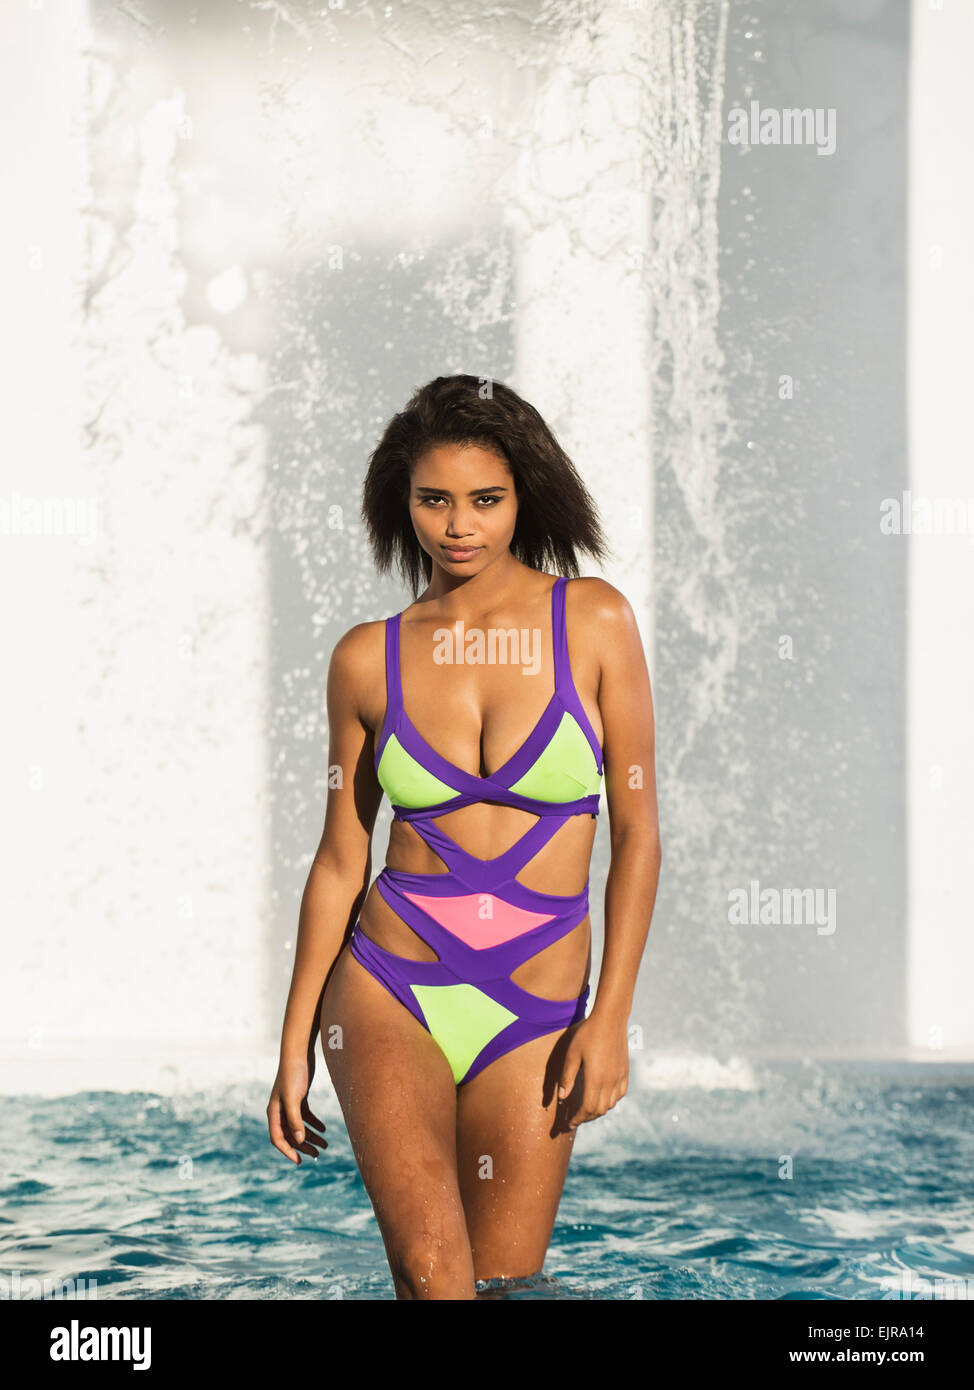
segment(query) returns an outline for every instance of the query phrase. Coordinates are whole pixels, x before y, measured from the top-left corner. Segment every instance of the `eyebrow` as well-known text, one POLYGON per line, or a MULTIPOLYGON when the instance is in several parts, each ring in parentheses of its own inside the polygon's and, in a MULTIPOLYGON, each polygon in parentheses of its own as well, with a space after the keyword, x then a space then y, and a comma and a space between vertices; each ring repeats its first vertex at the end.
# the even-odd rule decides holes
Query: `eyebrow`
MULTIPOLYGON (((469 497, 495 491, 507 491, 506 487, 502 485, 491 485, 491 486, 473 489, 468 492, 469 497)), ((423 486, 417 486, 417 492, 437 495, 452 496, 452 493, 448 489, 423 486)))

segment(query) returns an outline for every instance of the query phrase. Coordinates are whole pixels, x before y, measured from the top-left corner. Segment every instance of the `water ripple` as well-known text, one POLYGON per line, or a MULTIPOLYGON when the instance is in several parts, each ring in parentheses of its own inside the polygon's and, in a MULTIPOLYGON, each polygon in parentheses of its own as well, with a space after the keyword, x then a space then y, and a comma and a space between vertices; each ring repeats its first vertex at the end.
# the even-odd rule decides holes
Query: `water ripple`
MULTIPOLYGON (((481 1299, 877 1299, 926 1282, 942 1296, 962 1297, 974 1275, 974 1204, 970 1184, 972 1074, 960 1070, 943 1082, 889 1074, 701 1066, 683 1070, 672 1064, 638 1069, 626 1101, 602 1121, 580 1130, 544 1274, 528 1281, 493 1281, 477 1290, 481 1299)), ((169 1097, 101 1092, 51 1099, 12 1097, 0 1100, 0 1265, 24 1278, 96 1280, 99 1297, 111 1299, 387 1299, 393 1296, 384 1250, 339 1114, 328 1108, 330 1148, 318 1161, 289 1166, 268 1143, 263 1115, 266 1088, 240 1088, 211 1095, 169 1097)))

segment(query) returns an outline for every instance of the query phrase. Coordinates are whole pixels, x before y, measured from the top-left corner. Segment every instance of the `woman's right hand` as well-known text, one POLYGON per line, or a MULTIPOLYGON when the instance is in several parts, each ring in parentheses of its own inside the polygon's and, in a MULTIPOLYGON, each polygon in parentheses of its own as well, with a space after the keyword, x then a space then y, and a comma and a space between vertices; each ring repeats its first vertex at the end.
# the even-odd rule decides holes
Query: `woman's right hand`
POLYGON ((310 1121, 322 1132, 326 1127, 310 1109, 307 1098, 314 1072, 313 1042, 307 1058, 281 1059, 267 1108, 270 1140, 283 1154, 297 1164, 301 1164, 300 1151, 317 1159, 318 1149, 327 1148, 327 1140, 308 1126, 310 1121))

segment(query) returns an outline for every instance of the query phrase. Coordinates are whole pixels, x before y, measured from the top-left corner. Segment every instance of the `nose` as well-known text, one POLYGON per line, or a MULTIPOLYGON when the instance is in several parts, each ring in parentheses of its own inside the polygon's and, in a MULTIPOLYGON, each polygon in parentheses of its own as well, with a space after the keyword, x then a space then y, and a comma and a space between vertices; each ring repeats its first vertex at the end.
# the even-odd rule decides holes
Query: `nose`
POLYGON ((450 509, 446 534, 451 539, 462 539, 471 535, 473 529, 462 507, 455 506, 450 509))

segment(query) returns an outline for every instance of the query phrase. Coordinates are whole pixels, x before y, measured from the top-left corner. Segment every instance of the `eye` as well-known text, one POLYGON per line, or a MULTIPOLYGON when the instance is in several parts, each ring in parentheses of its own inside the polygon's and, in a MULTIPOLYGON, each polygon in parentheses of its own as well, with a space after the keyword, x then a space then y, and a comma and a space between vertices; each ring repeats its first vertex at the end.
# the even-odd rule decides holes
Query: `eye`
MULTIPOLYGON (((420 499, 420 504, 426 506, 446 500, 442 495, 436 495, 428 494, 420 499)), ((500 495, 492 495, 488 494, 480 497, 475 500, 479 503, 484 503, 496 505, 501 499, 500 495)), ((489 504, 487 509, 490 509, 489 504)))

